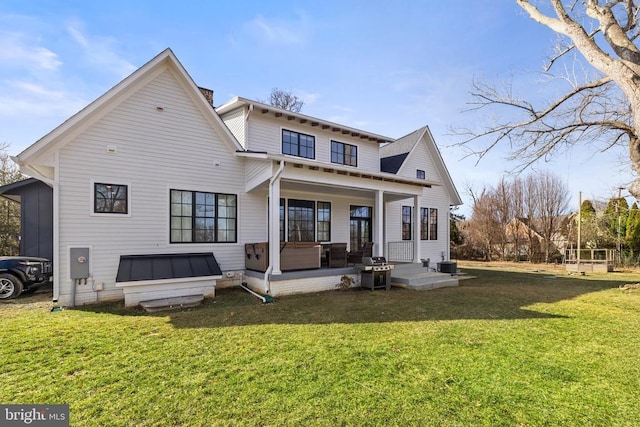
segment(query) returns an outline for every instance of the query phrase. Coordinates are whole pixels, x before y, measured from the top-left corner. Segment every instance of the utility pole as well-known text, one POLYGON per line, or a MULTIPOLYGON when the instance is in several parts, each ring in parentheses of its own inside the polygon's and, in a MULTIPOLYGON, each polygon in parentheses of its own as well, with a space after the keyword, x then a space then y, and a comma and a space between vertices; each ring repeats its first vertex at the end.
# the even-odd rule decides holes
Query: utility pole
POLYGON ((581 256, 580 252, 581 250, 581 231, 582 215, 581 211, 582 199, 582 195, 581 190, 579 193, 578 224, 577 248, 577 272, 580 273, 580 266, 581 256))

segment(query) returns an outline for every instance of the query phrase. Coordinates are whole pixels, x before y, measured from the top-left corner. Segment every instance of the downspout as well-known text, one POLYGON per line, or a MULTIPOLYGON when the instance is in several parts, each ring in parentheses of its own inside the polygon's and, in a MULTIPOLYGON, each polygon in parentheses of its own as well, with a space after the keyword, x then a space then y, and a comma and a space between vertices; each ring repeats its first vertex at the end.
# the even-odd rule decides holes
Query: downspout
MULTIPOLYGON (((285 166, 285 162, 281 161, 278 169, 275 173, 270 179, 269 184, 269 194, 272 195, 272 189, 274 184, 279 178, 285 166)), ((269 276, 273 269, 273 266, 270 261, 271 257, 269 257, 269 264, 265 272, 264 279, 264 287, 265 293, 270 294, 270 287, 269 276)), ((279 203, 279 201, 271 200, 270 199, 269 204, 274 203, 279 203)), ((269 224, 269 232, 271 232, 271 224, 269 224)), ((275 238, 275 236, 270 236, 270 240, 275 238)), ((275 218, 271 218, 270 221, 275 221, 275 218)))

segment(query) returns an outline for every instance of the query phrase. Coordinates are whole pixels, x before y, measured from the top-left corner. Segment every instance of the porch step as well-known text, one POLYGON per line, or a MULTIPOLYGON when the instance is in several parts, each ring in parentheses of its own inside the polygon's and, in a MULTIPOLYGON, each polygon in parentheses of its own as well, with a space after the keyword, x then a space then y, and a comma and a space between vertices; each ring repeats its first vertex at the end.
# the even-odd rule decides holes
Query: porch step
POLYGON ((200 294, 194 295, 164 298, 152 300, 142 301, 139 303, 146 312, 155 312, 165 310, 193 307, 200 305, 204 299, 204 295, 200 294))
POLYGON ((391 276, 392 285, 417 290, 427 290, 445 287, 458 286, 458 277, 447 273, 439 273, 422 266, 422 264, 398 264, 392 271, 391 276))

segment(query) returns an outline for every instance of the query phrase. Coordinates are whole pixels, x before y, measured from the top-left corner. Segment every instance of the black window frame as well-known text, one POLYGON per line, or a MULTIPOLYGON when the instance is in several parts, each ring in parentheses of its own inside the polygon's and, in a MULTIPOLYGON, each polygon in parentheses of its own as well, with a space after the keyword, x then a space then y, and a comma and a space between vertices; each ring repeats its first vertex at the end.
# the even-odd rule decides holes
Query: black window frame
POLYGON ((420 219, 421 223, 420 234, 421 234, 420 239, 423 240, 429 240, 429 227, 430 223, 429 222, 430 218, 429 213, 430 212, 429 208, 420 207, 420 219))
POLYGON ((322 242, 327 242, 331 241, 331 202, 319 201, 316 204, 316 231, 317 241, 322 242), (326 230, 324 229, 326 224, 326 230))
POLYGON ((285 242, 286 240, 286 201, 284 198, 280 198, 279 206, 280 236, 280 242, 285 242))
POLYGON ((196 191, 180 189, 170 189, 169 202, 169 240, 171 244, 194 244, 237 243, 239 222, 238 217, 238 195, 230 193, 217 193, 196 191), (175 192, 180 192, 180 202, 173 201, 175 192), (179 240, 174 239, 174 231, 180 231, 181 236, 179 240), (233 204, 220 203, 228 198, 233 198, 233 204), (221 233, 225 234, 232 233, 232 239, 222 237, 221 233), (190 233, 190 240, 184 240, 185 232, 190 233), (179 217, 181 226, 176 227, 176 221, 179 217), (173 214, 180 205, 180 214, 173 214), (184 226, 190 222, 190 229, 184 226), (189 210, 185 210, 185 206, 190 206, 189 210), (211 228, 207 225, 211 223, 211 228))
POLYGON ((358 166, 358 153, 357 155, 358 148, 356 145, 344 143, 339 141, 331 140, 331 163, 339 164, 356 167, 358 166), (348 149, 350 153, 347 154, 348 149))
POLYGON ((419 179, 426 179, 426 174, 425 170, 417 169, 416 172, 416 178, 419 179))
POLYGON ((412 240, 413 236, 412 235, 412 206, 402 206, 401 214, 402 220, 402 240, 412 240))
POLYGON ((311 159, 315 159, 315 136, 302 133, 286 129, 282 129, 281 138, 282 136, 281 143, 282 154, 311 159))
POLYGON ((292 242, 311 242, 316 241, 315 218, 316 220, 316 201, 297 199, 288 199, 286 211, 287 213, 287 241, 292 242))
POLYGON ((93 190, 94 196, 93 213, 98 214, 129 215, 129 192, 128 185, 124 184, 120 184, 99 182, 94 182, 93 190), (124 189, 124 196, 120 195, 118 190, 113 196, 113 191, 108 189, 112 189, 117 186, 120 189, 124 189), (124 210, 116 209, 116 207, 121 205, 117 202, 122 202, 124 206, 124 210), (108 198, 104 193, 107 191, 111 192, 112 196, 108 198), (99 186, 104 187, 104 190, 99 190, 99 186), (99 194, 103 196, 99 198, 99 194))
POLYGON ((429 240, 437 240, 438 238, 438 209, 436 208, 431 208, 429 211, 429 240))

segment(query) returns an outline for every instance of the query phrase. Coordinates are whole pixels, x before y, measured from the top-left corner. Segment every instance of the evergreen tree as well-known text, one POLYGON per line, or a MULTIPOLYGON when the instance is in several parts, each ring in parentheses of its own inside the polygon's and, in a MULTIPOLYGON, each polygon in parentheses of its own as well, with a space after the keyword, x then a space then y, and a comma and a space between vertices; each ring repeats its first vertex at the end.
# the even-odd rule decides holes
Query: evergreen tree
POLYGON ((581 234, 582 248, 597 248, 599 244, 599 237, 596 210, 591 200, 584 200, 580 208, 581 218, 581 234))
POLYGON ((605 208, 603 216, 603 227, 607 232, 607 234, 611 237, 608 239, 614 242, 617 247, 618 240, 618 236, 620 236, 620 242, 621 246, 625 246, 625 242, 627 219, 629 212, 629 207, 625 198, 611 198, 605 208))
POLYGON ((636 203, 634 202, 629 212, 627 217, 626 232, 625 238, 627 245, 634 253, 638 253, 640 250, 640 212, 636 203))

